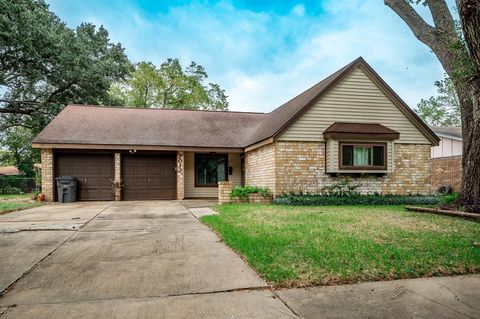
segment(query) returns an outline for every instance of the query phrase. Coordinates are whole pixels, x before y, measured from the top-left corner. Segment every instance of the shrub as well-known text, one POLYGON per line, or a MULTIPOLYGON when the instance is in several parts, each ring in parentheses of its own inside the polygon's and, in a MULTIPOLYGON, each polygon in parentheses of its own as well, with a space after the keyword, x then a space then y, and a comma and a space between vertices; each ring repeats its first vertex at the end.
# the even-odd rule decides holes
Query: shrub
POLYGON ((271 196, 271 193, 269 189, 265 187, 249 186, 239 187, 241 186, 237 186, 232 189, 230 196, 232 198, 238 198, 243 200, 247 200, 248 199, 248 195, 252 193, 259 193, 263 196, 271 196))
POLYGON ((443 204, 451 204, 455 202, 458 198, 459 197, 459 193, 457 192, 453 192, 455 193, 448 194, 441 197, 441 200, 443 204))
POLYGON ((26 193, 34 190, 38 187, 37 186, 35 179, 36 178, 32 178, 23 176, 0 176, 0 189, 3 189, 11 187, 20 189, 21 191, 26 193))
POLYGON ((11 186, 6 186, 2 188, 0 188, 0 194, 21 194, 22 192, 22 190, 20 188, 11 186))
POLYGON ((414 195, 362 195, 358 194, 345 196, 333 195, 313 195, 292 194, 280 196, 274 199, 273 203, 280 205, 305 206, 339 205, 436 205, 440 204, 440 197, 436 196, 414 195))

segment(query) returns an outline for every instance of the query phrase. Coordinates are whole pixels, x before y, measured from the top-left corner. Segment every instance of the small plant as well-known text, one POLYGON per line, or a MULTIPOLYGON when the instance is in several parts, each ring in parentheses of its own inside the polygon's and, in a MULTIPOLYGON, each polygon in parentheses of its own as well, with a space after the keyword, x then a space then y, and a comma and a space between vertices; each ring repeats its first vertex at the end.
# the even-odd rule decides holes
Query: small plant
POLYGON ((350 180, 349 178, 345 178, 337 183, 329 186, 326 186, 321 189, 322 193, 322 194, 330 196, 352 196, 360 194, 357 190, 357 189, 362 186, 362 184, 358 184, 350 185, 350 180))
POLYGON ((248 199, 248 195, 254 193, 258 193, 265 197, 270 196, 271 196, 271 193, 269 189, 265 187, 251 186, 245 186, 243 187, 237 186, 232 189, 230 196, 232 198, 237 198, 242 200, 246 200, 248 199))
POLYGON ((448 194, 441 197, 443 204, 451 204, 455 202, 458 198, 459 197, 459 193, 457 192, 453 192, 455 193, 448 194))

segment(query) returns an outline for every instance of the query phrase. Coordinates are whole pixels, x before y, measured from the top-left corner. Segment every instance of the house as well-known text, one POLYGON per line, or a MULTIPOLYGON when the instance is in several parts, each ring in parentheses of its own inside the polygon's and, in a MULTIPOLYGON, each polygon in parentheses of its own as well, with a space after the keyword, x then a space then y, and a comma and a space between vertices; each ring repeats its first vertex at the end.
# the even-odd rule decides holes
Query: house
POLYGON ((462 153, 463 149, 462 138, 462 132, 461 128, 451 127, 432 127, 432 129, 440 139, 439 146, 433 146, 431 150, 432 172, 432 187, 435 190, 443 186, 449 186, 454 191, 459 191, 461 187, 462 177, 462 153))
POLYGON ((0 167, 0 176, 15 176, 24 175, 25 173, 23 172, 15 166, 3 166, 5 167, 0 167))
POLYGON ((438 144, 438 138, 361 57, 269 113, 227 112, 127 108, 73 105, 68 106, 33 140, 33 147, 41 148, 42 170, 42 190, 50 201, 55 197, 54 177, 62 175, 73 175, 78 179, 79 200, 135 200, 199 198, 214 198, 218 196, 218 182, 228 180, 233 185, 252 185, 268 187, 275 196, 291 192, 319 193, 322 188, 348 176, 356 183, 361 183, 360 192, 397 193, 431 193, 430 147, 438 144))

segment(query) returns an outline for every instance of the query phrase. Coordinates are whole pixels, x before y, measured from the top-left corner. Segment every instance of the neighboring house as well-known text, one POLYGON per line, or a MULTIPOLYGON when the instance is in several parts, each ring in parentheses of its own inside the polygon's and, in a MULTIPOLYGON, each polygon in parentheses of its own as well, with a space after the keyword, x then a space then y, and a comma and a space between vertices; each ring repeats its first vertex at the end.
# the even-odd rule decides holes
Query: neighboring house
POLYGON ((432 129, 440 139, 439 145, 432 147, 431 151, 432 165, 432 185, 435 190, 442 186, 450 186, 455 191, 459 191, 461 187, 462 173, 462 152, 463 148, 462 139, 462 133, 461 128, 447 127, 432 127, 432 129))
POLYGON ((359 58, 315 85, 270 113, 225 112, 124 108, 69 105, 34 139, 33 146, 41 149, 42 167, 42 190, 50 200, 54 197, 54 176, 71 175, 78 177, 79 200, 109 200, 213 198, 218 196, 218 181, 229 180, 234 185, 252 185, 268 187, 275 196, 291 192, 306 192, 315 193, 347 176, 355 183, 361 183, 360 192, 396 193, 431 193, 430 147, 438 144, 438 138, 393 91, 363 59, 359 58))
POLYGON ((15 166, 3 166, 5 167, 0 167, 0 176, 13 176, 24 175, 24 173, 15 166))

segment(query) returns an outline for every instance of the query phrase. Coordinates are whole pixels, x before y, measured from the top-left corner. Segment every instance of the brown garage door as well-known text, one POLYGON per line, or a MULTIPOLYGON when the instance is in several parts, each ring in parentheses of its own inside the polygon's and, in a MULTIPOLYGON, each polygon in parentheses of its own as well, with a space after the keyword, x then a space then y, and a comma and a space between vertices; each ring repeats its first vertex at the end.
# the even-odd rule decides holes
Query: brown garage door
POLYGON ((114 177, 114 167, 113 154, 86 154, 78 153, 72 154, 60 153, 55 155, 56 176, 75 176, 77 180, 77 200, 83 201, 92 200, 114 200, 114 195, 111 181, 114 177))
POLYGON ((159 155, 148 155, 137 154, 133 155, 124 155, 122 158, 122 175, 124 187, 123 188, 123 200, 139 200, 162 199, 176 199, 176 187, 175 156, 167 155, 157 156, 159 155))

